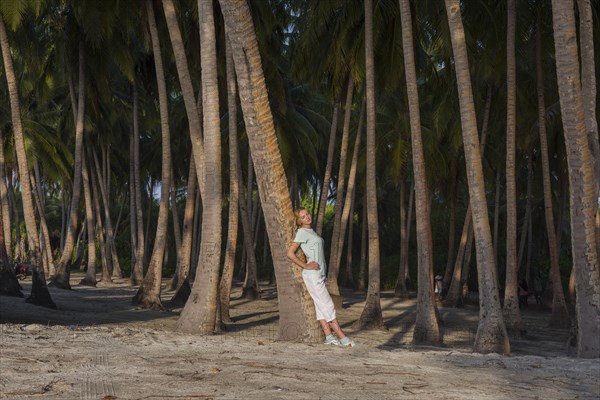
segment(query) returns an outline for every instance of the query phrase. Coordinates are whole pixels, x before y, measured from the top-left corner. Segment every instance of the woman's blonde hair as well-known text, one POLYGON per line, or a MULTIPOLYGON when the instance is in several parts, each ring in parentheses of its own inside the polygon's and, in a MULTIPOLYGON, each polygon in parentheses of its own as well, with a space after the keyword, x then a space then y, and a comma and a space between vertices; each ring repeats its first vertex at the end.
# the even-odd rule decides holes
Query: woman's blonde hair
POLYGON ((308 211, 306 208, 302 207, 301 207, 294 210, 295 222, 295 223, 297 227, 301 227, 302 225, 302 223, 300 221, 300 217, 299 215, 301 211, 308 211))

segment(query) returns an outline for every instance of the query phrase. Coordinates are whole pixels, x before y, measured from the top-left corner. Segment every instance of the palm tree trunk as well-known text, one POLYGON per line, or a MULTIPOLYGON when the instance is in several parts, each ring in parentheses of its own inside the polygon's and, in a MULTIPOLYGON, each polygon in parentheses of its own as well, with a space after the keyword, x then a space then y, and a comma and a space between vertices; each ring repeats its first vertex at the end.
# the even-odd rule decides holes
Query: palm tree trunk
POLYGON ((361 245, 359 267, 359 273, 357 289, 362 292, 364 292, 366 288, 366 273, 367 251, 367 213, 366 192, 363 201, 362 219, 361 230, 361 245))
POLYGON ((493 236, 494 244, 493 242, 494 250, 494 259, 497 264, 498 262, 498 254, 499 222, 500 211, 501 189, 501 171, 499 167, 496 172, 495 193, 494 213, 493 236))
MULTIPOLYGON (((24 297, 24 295, 21 291, 22 289, 15 274, 14 268, 7 255, 4 248, 4 231, 3 226, 0 226, 0 296, 24 297)), ((0 225, 3 225, 3 215, 4 211, 0 207, 0 225)))
POLYGON ((17 155, 17 162, 19 171, 22 197, 24 219, 28 237, 33 246, 29 248, 30 255, 34 268, 31 293, 27 301, 34 304, 52 308, 57 308, 50 296, 45 280, 45 274, 40 262, 40 247, 37 232, 31 187, 28 170, 27 156, 24 141, 24 135, 21 118, 20 111, 19 97, 16 78, 13 66, 8 39, 3 19, 0 15, 0 45, 3 58, 5 74, 8 86, 15 145, 15 151, 17 155))
MULTIPOLYGON (((358 159, 361 143, 361 139, 364 122, 364 117, 366 110, 366 102, 363 97, 360 117, 359 118, 351 163, 348 180, 348 187, 346 191, 343 211, 341 217, 340 231, 338 237, 337 256, 336 263, 340 266, 347 226, 349 230, 348 245, 348 252, 351 252, 351 236, 352 224, 351 217, 353 214, 356 178, 358 166, 358 159)), ((347 280, 353 284, 351 263, 346 265, 347 271, 347 280)))
POLYGON ((412 284, 410 276, 409 265, 409 248, 412 229, 413 213, 414 213, 415 187, 411 181, 410 186, 409 199, 407 212, 406 225, 406 235, 401 246, 404 245, 404 253, 403 268, 402 266, 404 280, 407 290, 411 288, 412 284))
POLYGON ((6 175, 4 151, 4 133, 0 129, 0 205, 2 213, 3 232, 4 238, 5 255, 11 260, 13 254, 12 249, 12 233, 10 213, 10 208, 8 194, 8 189, 6 181, 6 175))
POLYGON ((449 226, 448 243, 447 260, 443 280, 442 287, 444 287, 444 282, 450 282, 453 270, 452 269, 454 257, 454 252, 456 237, 456 202, 458 179, 456 169, 452 176, 452 180, 450 188, 450 192, 449 223, 448 221, 449 226))
POLYGON ((413 344, 420 344, 439 345, 442 341, 436 309, 433 285, 433 242, 432 238, 429 194, 423 149, 417 80, 413 42, 413 27, 409 0, 400 0, 400 10, 402 25, 402 39, 411 131, 412 158, 415 184, 416 216, 416 223, 418 258, 418 286, 416 319, 413 337, 413 344))
POLYGON ((73 254, 74 242, 78 224, 78 213, 81 194, 82 174, 82 161, 84 126, 85 102, 85 84, 84 43, 82 39, 79 44, 79 72, 78 95, 77 106, 74 112, 76 116, 74 164, 74 169, 70 210, 70 214, 68 219, 66 239, 61 258, 57 267, 56 273, 51 282, 52 285, 63 289, 70 289, 70 285, 69 281, 71 261, 73 254))
POLYGON ((408 299, 408 294, 405 277, 405 259, 407 256, 405 249, 404 243, 407 233, 406 211, 405 198, 406 179, 403 173, 400 179, 400 188, 399 192, 400 208, 400 251, 399 270, 397 280, 395 286, 394 296, 403 299, 408 299))
POLYGON ((95 221, 95 236, 97 239, 99 248, 103 250, 100 251, 101 271, 101 280, 97 282, 97 286, 107 287, 112 285, 112 281, 110 276, 109 263, 107 256, 107 249, 100 210, 100 194, 99 183, 97 178, 97 174, 90 173, 92 190, 92 195, 94 207, 93 206, 95 221))
POLYGON ((160 297, 163 259, 165 249, 168 224, 168 212, 169 190, 171 178, 170 174, 171 156, 170 135, 168 113, 168 106, 166 84, 157 29, 152 0, 146 2, 148 17, 148 23, 151 35, 159 97, 159 104, 162 138, 162 158, 161 185, 166 190, 162 190, 159 205, 156 234, 152 254, 147 273, 132 301, 133 304, 144 308, 159 309, 163 308, 160 297))
POLYGON ((246 0, 219 0, 231 43, 241 102, 254 165, 257 170, 258 190, 264 212, 268 217, 266 223, 277 282, 280 316, 279 335, 282 340, 296 340, 300 338, 310 341, 321 341, 322 333, 317 324, 313 302, 303 284, 300 268, 292 267, 286 256, 288 245, 292 240, 293 220, 290 197, 268 99, 268 95, 251 14, 246 0))
POLYGON ((445 0, 456 69, 464 147, 467 169, 470 202, 473 210, 472 214, 475 233, 479 290, 480 318, 474 345, 474 351, 484 353, 494 352, 501 353, 510 353, 510 347, 504 323, 499 299, 497 273, 495 262, 486 202, 481 154, 477 134, 476 116, 472 92, 464 30, 461 17, 459 0, 445 0))
POLYGON ((367 154, 366 173, 367 212, 369 249, 369 279, 367 295, 365 306, 359 320, 355 323, 355 327, 367 329, 379 329, 383 327, 383 321, 380 300, 380 259, 378 214, 376 176, 376 143, 375 82, 373 38, 373 0, 365 0, 365 51, 366 73, 366 104, 367 131, 366 150, 367 154))
MULTIPOLYGON (((133 266, 130 281, 132 285, 139 285, 143 278, 143 272, 145 248, 145 236, 143 216, 143 204, 141 192, 140 161, 139 136, 140 138, 138 113, 139 103, 139 97, 137 89, 137 84, 135 78, 132 86, 133 96, 133 153, 134 159, 133 163, 134 167, 133 178, 133 188, 135 199, 136 208, 135 212, 137 239, 137 245, 135 257, 135 263, 133 266)), ((147 213, 150 213, 150 208, 147 213)))
POLYGON ((230 175, 228 229, 223 272, 222 275, 219 288, 221 316, 222 322, 231 322, 230 313, 230 299, 234 268, 238 234, 239 204, 240 200, 239 191, 241 171, 238 145, 237 118, 237 90, 235 72, 231 50, 231 45, 227 39, 226 46, 226 68, 227 80, 229 131, 229 165, 230 175))
POLYGON ((88 230, 88 254, 87 269, 85 277, 79 282, 80 285, 91 286, 96 286, 96 236, 94 224, 95 224, 92 195, 91 194, 90 182, 87 163, 84 150, 82 161, 82 179, 84 194, 87 230, 88 230))
POLYGON ((205 147, 203 176, 204 186, 201 190, 203 197, 202 233, 202 242, 198 267, 191 294, 178 320, 177 329, 186 332, 197 332, 203 334, 212 334, 215 329, 218 303, 219 272, 221 251, 222 212, 221 201, 222 197, 221 178, 221 149, 216 48, 215 23, 212 0, 198 0, 199 20, 201 55, 204 143, 205 147))
POLYGON ((327 158, 326 164, 319 202, 316 219, 316 233, 321 237, 325 218, 325 214, 328 197, 331 176, 331 172, 333 168, 333 161, 336 137, 337 135, 337 127, 339 116, 340 101, 338 99, 334 106, 331 126, 329 140, 327 158))
POLYGON ((34 163, 34 171, 30 172, 30 177, 32 185, 32 189, 33 197, 36 203, 37 208, 40 221, 40 230, 41 234, 39 239, 41 248, 41 255, 45 273, 48 277, 54 274, 54 268, 49 237, 49 233, 43 201, 44 196, 38 162, 34 162, 34 163))
POLYGON ((346 230, 341 228, 345 197, 344 195, 346 180, 346 161, 348 154, 348 147, 350 127, 350 119, 352 110, 352 106, 354 83, 351 72, 348 81, 344 117, 343 130, 339 156, 340 160, 336 193, 336 199, 331 246, 328 269, 328 282, 327 287, 334 300, 337 304, 341 304, 341 300, 338 283, 339 267, 342 249, 340 246, 340 237, 344 238, 344 233, 340 232, 346 230))
POLYGON ((136 212, 138 205, 136 205, 134 180, 135 182, 134 173, 135 166, 134 149, 134 131, 132 126, 130 133, 129 171, 129 182, 128 186, 129 192, 130 238, 131 248, 130 263, 132 270, 132 274, 137 262, 136 258, 138 245, 137 238, 138 233, 137 231, 136 212))
POLYGON ((451 278, 450 283, 443 282, 443 287, 448 289, 444 301, 444 305, 450 307, 457 307, 462 305, 462 286, 464 279, 462 274, 466 250, 466 249, 472 228, 472 223, 471 204, 469 203, 466 212, 462 230, 461 237, 451 278))
POLYGON ((506 277, 503 314, 507 331, 519 337, 524 329, 519 309, 517 246, 517 216, 516 193, 516 76, 515 36, 516 24, 516 0, 507 0, 507 115, 506 138, 506 210, 507 214, 506 229, 506 277))

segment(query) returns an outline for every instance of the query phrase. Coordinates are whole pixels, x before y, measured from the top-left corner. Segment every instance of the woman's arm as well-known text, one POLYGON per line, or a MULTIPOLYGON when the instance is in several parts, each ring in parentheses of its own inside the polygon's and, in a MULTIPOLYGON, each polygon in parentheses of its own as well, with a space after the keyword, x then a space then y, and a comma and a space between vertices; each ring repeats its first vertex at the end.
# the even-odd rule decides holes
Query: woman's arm
POLYGON ((319 270, 320 268, 319 264, 313 261, 306 263, 302 262, 296 255, 296 251, 297 251, 300 244, 296 242, 292 242, 292 243, 288 249, 287 253, 287 257, 295 264, 304 269, 313 270, 319 270))

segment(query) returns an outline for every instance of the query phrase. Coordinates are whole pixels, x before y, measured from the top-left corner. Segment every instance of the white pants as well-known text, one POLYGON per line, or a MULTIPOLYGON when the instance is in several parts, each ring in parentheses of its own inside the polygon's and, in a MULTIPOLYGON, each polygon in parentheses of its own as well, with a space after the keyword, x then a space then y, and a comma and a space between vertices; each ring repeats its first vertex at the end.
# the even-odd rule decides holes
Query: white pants
POLYGON ((324 276, 314 274, 312 275, 303 274, 303 279, 306 285, 307 289, 313 300, 316 312, 317 320, 325 320, 326 322, 330 322, 336 319, 335 307, 325 284, 326 280, 324 276))

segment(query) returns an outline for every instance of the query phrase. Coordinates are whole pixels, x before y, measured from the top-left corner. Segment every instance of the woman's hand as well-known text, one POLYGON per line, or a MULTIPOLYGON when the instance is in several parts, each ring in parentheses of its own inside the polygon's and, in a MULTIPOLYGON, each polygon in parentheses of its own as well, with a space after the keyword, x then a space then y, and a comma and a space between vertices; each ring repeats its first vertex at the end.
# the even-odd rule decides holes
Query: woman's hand
POLYGON ((310 270, 318 270, 320 269, 320 265, 317 262, 313 261, 309 261, 311 262, 307 263, 305 269, 310 270))

